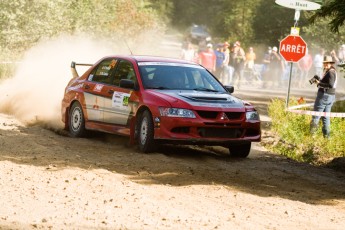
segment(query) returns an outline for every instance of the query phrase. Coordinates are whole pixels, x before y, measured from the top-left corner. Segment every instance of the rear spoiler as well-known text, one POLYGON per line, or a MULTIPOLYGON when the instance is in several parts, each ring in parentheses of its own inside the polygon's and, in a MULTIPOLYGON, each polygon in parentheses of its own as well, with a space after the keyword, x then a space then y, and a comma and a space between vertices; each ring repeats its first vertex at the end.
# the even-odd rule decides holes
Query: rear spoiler
POLYGON ((71 70, 73 78, 78 77, 79 77, 79 75, 76 69, 76 66, 91 66, 94 64, 89 64, 77 63, 73 61, 71 63, 71 70))

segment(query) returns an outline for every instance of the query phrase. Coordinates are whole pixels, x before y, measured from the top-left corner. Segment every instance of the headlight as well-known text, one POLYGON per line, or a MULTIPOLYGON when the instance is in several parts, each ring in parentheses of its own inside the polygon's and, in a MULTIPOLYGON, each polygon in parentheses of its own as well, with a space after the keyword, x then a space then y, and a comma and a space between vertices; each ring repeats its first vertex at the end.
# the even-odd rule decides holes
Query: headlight
POLYGON ((160 107, 159 110, 161 116, 173 117, 190 118, 196 118, 196 117, 193 111, 187 109, 171 108, 160 107))
POLYGON ((259 115, 257 111, 247 111, 246 114, 246 120, 260 120, 259 115))

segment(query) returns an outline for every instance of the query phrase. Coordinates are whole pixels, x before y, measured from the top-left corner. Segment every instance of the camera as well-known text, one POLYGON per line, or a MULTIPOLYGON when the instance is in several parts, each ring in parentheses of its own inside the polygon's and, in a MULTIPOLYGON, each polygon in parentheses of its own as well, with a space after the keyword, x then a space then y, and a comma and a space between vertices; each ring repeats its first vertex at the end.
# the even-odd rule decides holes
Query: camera
POLYGON ((309 82, 311 84, 317 83, 318 80, 319 82, 320 78, 318 75, 314 75, 313 78, 310 79, 309 82))

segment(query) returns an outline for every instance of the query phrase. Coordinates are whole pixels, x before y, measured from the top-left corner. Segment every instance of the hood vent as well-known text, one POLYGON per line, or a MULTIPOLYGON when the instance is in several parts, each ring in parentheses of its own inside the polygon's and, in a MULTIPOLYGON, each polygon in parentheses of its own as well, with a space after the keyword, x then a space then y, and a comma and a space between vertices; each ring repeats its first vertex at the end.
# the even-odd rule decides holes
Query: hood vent
POLYGON ((186 98, 197 101, 218 101, 225 102, 230 101, 230 99, 228 95, 224 95, 220 96, 219 94, 206 94, 208 95, 202 94, 188 94, 180 93, 179 95, 186 98))

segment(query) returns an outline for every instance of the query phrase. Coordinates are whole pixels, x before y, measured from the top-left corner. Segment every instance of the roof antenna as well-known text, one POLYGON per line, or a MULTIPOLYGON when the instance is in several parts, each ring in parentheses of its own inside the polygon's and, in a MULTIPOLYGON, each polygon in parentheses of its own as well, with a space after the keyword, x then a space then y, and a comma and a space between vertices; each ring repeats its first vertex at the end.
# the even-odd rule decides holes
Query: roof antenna
POLYGON ((133 55, 132 51, 129 46, 125 38, 124 41, 131 54, 132 55, 133 55))

